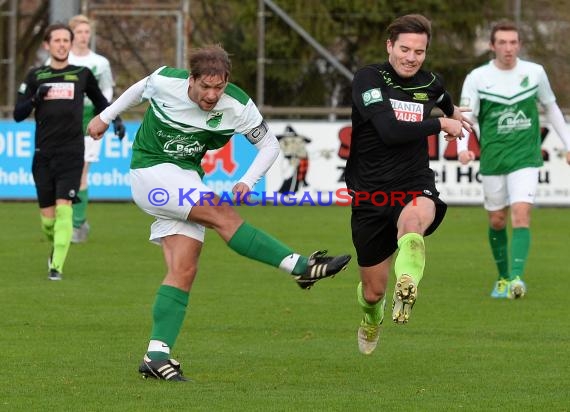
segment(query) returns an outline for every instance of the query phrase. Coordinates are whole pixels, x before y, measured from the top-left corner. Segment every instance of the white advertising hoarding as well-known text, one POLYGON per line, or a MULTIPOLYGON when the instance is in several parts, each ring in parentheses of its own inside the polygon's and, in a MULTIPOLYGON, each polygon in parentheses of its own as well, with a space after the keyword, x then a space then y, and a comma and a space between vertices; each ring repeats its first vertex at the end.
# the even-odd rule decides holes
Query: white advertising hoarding
MULTIPOLYGON (((339 194, 342 201, 346 203, 346 195, 344 179, 344 169, 350 145, 351 135, 351 121, 289 121, 276 120, 267 122, 280 141, 282 153, 268 173, 266 181, 266 191, 270 193, 294 193, 298 199, 304 194, 316 200, 318 195, 322 200, 331 196, 336 200, 339 194)), ((475 205, 482 204, 483 199, 478 160, 472 162, 468 165, 461 165, 457 160, 455 142, 448 143, 440 136, 429 136, 430 165, 436 175, 436 185, 443 200, 450 204, 460 204, 475 205)), ((539 182, 536 202, 538 205, 561 206, 570 205, 570 167, 565 160, 565 147, 550 125, 543 123, 543 148, 544 165, 540 170, 539 182)), ((470 147, 478 154, 477 139, 471 138, 470 147)))

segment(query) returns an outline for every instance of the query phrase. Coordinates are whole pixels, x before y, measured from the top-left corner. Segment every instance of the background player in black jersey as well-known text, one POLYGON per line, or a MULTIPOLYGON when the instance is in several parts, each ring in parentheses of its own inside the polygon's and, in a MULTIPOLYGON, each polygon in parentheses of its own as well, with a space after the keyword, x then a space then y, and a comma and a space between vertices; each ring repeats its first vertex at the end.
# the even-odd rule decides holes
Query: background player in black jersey
POLYGON ((433 171, 429 167, 428 146, 427 137, 444 131, 449 141, 462 135, 462 127, 471 130, 469 124, 443 87, 442 80, 435 74, 421 69, 431 38, 431 23, 425 16, 415 14, 398 17, 388 28, 387 50, 389 57, 387 62, 366 66, 356 72, 352 87, 352 137, 350 153, 346 168, 346 184, 353 197, 351 224, 353 242, 357 253, 361 280, 357 289, 357 299, 365 314, 358 331, 359 350, 365 354, 371 354, 377 344, 384 311, 386 289, 394 252, 399 249, 394 268, 397 279, 393 299, 393 321, 400 324, 407 322, 418 293, 417 286, 423 274, 425 259, 424 237, 435 230, 444 217, 447 205, 438 198, 433 171), (436 105, 447 117, 430 118, 430 113, 436 105))
POLYGON ((39 203, 42 229, 52 246, 49 262, 49 270, 48 279, 53 280, 61 280, 61 275, 70 244, 72 233, 72 202, 76 200, 84 162, 84 141, 82 123, 84 94, 93 102, 97 114, 108 106, 108 102, 103 95, 92 72, 88 68, 69 65, 68 58, 74 34, 68 26, 57 23, 47 27, 44 33, 44 48, 50 53, 50 64, 30 70, 25 81, 19 88, 17 101, 13 115, 17 122, 24 120, 34 111, 36 123, 35 138, 35 149, 32 168, 39 203))

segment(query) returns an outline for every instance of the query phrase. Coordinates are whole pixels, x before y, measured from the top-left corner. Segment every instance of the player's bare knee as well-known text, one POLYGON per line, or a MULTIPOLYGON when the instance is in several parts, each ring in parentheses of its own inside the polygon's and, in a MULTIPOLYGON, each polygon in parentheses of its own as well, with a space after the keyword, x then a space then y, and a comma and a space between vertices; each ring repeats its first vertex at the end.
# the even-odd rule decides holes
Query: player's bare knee
POLYGON ((365 286, 363 285, 362 293, 364 300, 370 304, 378 303, 385 295, 385 285, 371 285, 365 286))
POLYGON ((491 216, 489 220, 490 227, 495 230, 501 230, 505 228, 506 226, 506 219, 502 216, 491 216))
POLYGON ((169 284, 173 284, 180 288, 187 291, 190 287, 198 271, 197 262, 187 262, 184 264, 169 268, 166 278, 169 284))
POLYGON ((242 217, 237 213, 234 208, 228 205, 221 205, 216 207, 216 218, 212 222, 212 228, 217 232, 224 238, 228 237, 228 239, 234 234, 244 221, 242 217))

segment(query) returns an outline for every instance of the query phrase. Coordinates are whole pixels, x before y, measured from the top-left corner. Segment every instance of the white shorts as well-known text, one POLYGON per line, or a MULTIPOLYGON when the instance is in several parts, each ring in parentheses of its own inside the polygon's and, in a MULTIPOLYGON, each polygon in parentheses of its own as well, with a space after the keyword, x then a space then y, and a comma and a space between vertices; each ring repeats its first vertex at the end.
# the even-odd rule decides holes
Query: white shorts
POLYGON ((155 166, 130 170, 131 188, 133 199, 142 210, 155 217, 155 221, 151 226, 150 241, 159 244, 163 237, 176 234, 181 234, 199 241, 203 243, 205 234, 205 227, 197 223, 188 221, 187 218, 194 204, 199 204, 200 196, 205 193, 212 193, 211 189, 203 183, 197 171, 183 169, 173 164, 164 163, 155 166))
POLYGON ((517 170, 506 175, 494 175, 482 176, 482 182, 484 194, 484 208, 489 211, 497 211, 502 209, 515 203, 521 202, 533 204, 535 198, 538 182, 539 168, 530 167, 517 170))
POLYGON ((88 136, 84 137, 85 142, 84 162, 92 163, 99 162, 99 158, 101 150, 102 144, 102 139, 96 140, 88 136))

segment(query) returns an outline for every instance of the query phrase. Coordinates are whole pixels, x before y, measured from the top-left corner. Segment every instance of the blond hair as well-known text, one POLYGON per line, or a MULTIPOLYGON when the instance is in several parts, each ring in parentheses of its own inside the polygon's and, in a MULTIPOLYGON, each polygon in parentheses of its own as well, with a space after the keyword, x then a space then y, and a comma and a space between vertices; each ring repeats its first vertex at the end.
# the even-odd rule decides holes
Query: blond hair
POLYGON ((89 25, 90 26, 91 26, 91 22, 89 18, 82 14, 78 14, 80 15, 73 16, 69 21, 69 26, 73 31, 80 24, 84 23, 89 25))

